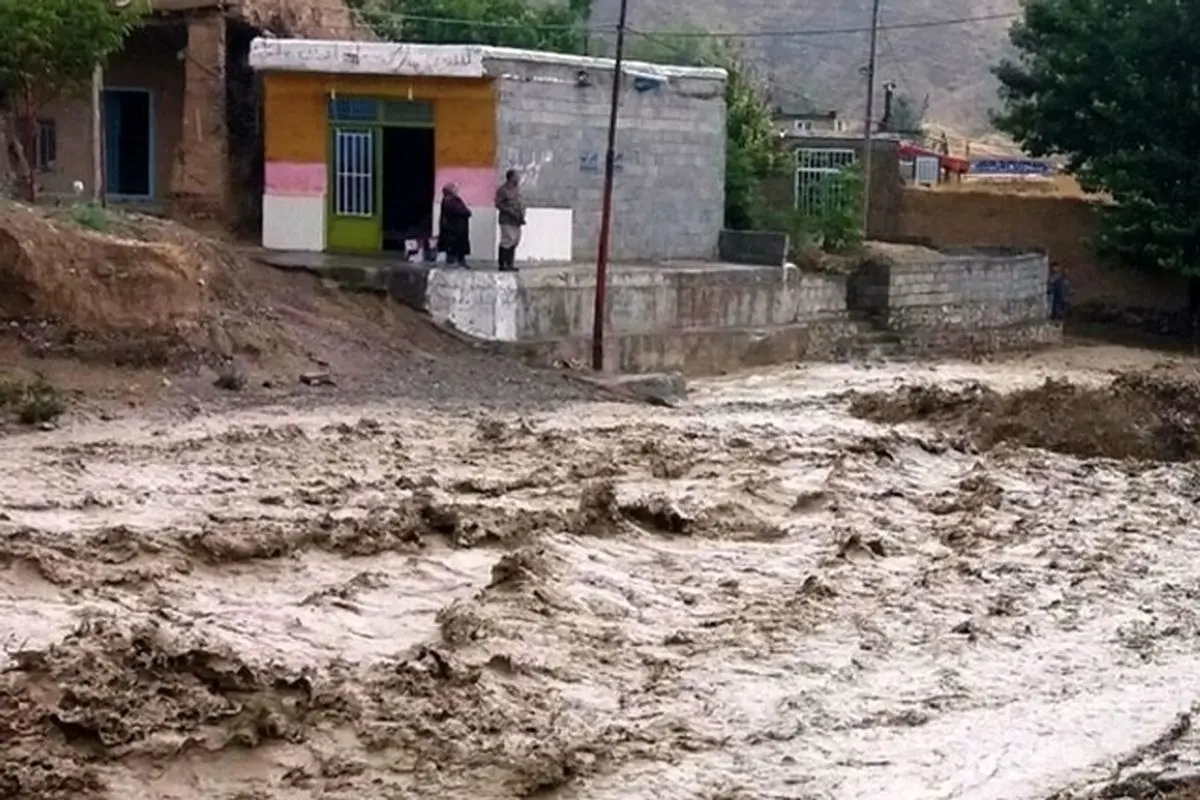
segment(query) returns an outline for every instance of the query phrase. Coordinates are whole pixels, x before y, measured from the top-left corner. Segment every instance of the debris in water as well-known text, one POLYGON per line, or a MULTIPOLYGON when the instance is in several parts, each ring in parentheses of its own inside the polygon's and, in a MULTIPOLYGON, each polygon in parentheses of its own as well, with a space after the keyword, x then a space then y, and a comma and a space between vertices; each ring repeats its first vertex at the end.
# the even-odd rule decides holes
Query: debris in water
POLYGON ((620 504, 619 509, 621 514, 639 526, 651 532, 680 535, 690 533, 694 519, 683 512, 675 501, 660 495, 656 495, 620 504))
POLYGON ((837 556, 842 559, 853 560, 857 557, 878 558, 888 557, 889 553, 881 537, 865 537, 857 532, 853 532, 839 545, 837 556))
POLYGON ((310 372, 302 373, 299 378, 300 382, 305 385, 315 387, 333 387, 337 384, 329 372, 318 371, 320 372, 310 372))

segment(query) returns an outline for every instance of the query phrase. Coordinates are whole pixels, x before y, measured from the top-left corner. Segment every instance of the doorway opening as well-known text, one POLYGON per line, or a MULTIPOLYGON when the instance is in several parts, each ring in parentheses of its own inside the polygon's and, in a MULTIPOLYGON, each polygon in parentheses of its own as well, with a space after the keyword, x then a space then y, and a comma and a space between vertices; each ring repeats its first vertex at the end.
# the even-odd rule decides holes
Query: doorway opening
POLYGON ((433 210, 435 194, 435 141, 433 127, 383 127, 382 132, 381 173, 382 248, 386 251, 403 251, 408 240, 429 240, 433 233, 433 210))
POLYGON ((115 88, 104 91, 105 155, 105 177, 107 194, 118 198, 149 199, 154 196, 154 135, 152 98, 149 90, 115 88))

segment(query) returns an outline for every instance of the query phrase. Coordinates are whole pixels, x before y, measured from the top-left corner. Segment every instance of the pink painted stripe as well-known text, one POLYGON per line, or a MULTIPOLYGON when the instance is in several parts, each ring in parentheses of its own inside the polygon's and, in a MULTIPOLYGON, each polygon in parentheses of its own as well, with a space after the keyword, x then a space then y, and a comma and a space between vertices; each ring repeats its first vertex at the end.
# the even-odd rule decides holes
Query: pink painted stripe
POLYGON ((265 166, 264 183, 265 193, 269 195, 282 196, 317 197, 325 194, 327 185, 326 166, 321 163, 267 162, 265 166))
POLYGON ((449 183, 458 183, 460 195, 468 205, 479 206, 487 206, 493 204, 495 188, 495 172, 492 168, 458 167, 443 167, 436 170, 436 187, 437 197, 441 198, 442 188, 449 183))

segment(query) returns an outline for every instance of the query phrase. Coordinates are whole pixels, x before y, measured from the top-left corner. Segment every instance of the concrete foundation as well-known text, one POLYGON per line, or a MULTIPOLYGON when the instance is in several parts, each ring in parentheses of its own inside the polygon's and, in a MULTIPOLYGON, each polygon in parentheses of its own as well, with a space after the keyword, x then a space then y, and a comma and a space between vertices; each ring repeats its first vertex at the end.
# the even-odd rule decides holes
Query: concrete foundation
MULTIPOLYGON (((1046 299, 1047 261, 1043 255, 999 252, 924 252, 922 258, 866 264, 847 276, 808 272, 796 268, 699 263, 645 266, 615 265, 609 273, 605 355, 607 371, 630 373, 678 371, 696 375, 792 361, 841 359, 856 356, 967 355, 1055 344, 1061 340, 1061 328, 1049 322, 1046 299)), ((590 363, 595 277, 593 265, 538 267, 511 273, 402 265, 369 267, 365 259, 344 263, 324 257, 318 273, 355 288, 384 290, 477 340, 514 345, 544 361, 564 360, 590 363)), ((303 266, 306 257, 270 256, 280 266, 303 266)))

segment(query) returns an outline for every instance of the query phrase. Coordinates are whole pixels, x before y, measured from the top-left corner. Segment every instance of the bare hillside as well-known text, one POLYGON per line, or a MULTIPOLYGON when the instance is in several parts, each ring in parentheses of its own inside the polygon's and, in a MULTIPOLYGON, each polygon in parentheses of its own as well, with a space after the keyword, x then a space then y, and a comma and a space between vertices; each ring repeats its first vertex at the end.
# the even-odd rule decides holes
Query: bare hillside
MULTIPOLYGON (((1017 12, 1020 0, 907 0, 885 0, 881 15, 884 30, 879 39, 879 82, 893 81, 919 103, 929 94, 929 118, 973 134, 988 129, 988 111, 997 105, 996 82, 989 71, 1007 47, 1008 18, 945 26, 886 30, 890 26, 1017 12)), ((863 68, 867 62, 868 34, 858 32, 833 35, 786 35, 742 38, 744 49, 773 77, 777 86, 808 97, 823 108, 836 109, 855 119, 864 112, 863 68)), ((687 4, 656 0, 631 0, 629 25, 642 32, 688 25, 716 31, 762 31, 785 32, 868 27, 872 0, 837 0, 831 3, 778 3, 767 0, 700 0, 687 4)), ((615 24, 620 0, 596 0, 595 22, 599 25, 615 24)))

